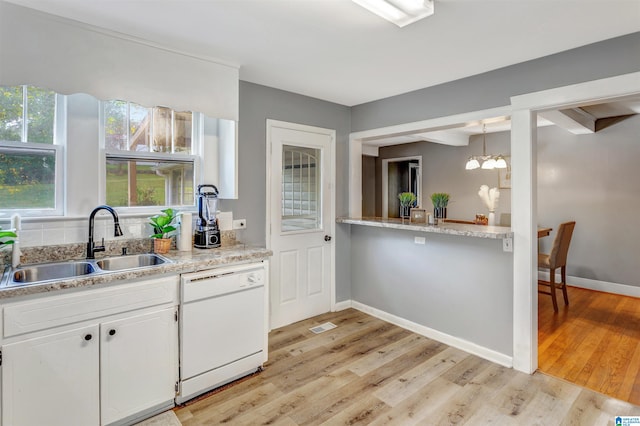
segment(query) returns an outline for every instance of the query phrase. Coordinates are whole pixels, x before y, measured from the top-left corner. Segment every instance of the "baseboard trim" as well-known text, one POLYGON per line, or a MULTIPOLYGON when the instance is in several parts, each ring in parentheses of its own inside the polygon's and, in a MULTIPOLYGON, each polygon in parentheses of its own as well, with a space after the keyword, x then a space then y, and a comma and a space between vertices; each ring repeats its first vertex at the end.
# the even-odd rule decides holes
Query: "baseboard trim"
POLYGON ((350 303, 351 307, 380 319, 421 335, 464 351, 504 366, 509 367, 513 367, 513 358, 506 355, 454 336, 449 335, 403 318, 353 300, 350 303))
MULTIPOLYGON (((571 276, 567 276, 567 282, 569 286, 571 286, 610 293, 640 298, 640 287, 610 282, 596 280, 571 276)), ((548 281, 550 274, 548 270, 540 270, 538 274, 540 279, 548 281)), ((559 273, 556 273, 556 282, 560 282, 561 278, 559 273)))
POLYGON ((346 300, 348 301, 343 301, 335 303, 332 310, 334 312, 340 311, 348 309, 352 307, 352 301, 350 300, 346 300))

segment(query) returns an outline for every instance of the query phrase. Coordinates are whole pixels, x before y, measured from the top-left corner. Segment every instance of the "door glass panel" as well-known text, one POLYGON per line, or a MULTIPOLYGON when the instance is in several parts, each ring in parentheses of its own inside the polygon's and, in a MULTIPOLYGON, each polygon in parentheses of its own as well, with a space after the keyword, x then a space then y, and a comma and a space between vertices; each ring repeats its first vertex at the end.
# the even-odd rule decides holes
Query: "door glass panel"
POLYGON ((321 150, 310 148, 283 145, 282 154, 282 232, 309 230, 316 230, 322 228, 321 201, 321 172, 320 168, 321 150))

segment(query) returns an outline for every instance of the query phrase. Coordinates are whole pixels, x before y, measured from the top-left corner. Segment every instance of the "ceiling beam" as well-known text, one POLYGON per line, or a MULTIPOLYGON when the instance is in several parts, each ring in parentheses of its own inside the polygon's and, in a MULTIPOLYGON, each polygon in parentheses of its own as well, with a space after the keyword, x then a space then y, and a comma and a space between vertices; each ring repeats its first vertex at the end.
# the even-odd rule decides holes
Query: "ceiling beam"
POLYGON ((558 126, 574 134, 593 134, 596 130, 596 118, 580 108, 548 111, 538 113, 544 118, 552 122, 558 126))

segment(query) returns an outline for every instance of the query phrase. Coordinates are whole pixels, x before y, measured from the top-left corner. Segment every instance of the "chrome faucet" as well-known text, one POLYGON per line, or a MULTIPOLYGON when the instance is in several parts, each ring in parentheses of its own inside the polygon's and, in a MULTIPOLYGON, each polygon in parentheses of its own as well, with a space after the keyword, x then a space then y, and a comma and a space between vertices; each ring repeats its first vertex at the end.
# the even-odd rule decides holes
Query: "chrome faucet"
POLYGON ((102 240, 102 245, 98 246, 95 246, 94 241, 94 221, 96 213, 100 210, 107 210, 113 216, 114 222, 114 237, 122 236, 123 234, 119 224, 119 220, 117 214, 113 208, 107 205, 102 205, 95 208, 91 213, 89 219, 89 234, 87 246, 87 250, 86 259, 95 259, 95 252, 105 251, 104 238, 102 240))

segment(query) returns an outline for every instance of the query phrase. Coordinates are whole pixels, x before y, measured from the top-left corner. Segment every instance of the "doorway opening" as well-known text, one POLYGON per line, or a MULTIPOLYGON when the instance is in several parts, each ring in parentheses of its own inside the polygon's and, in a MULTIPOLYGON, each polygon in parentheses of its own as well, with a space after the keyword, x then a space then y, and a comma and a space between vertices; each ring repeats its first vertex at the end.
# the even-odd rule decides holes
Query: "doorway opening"
POLYGON ((386 159, 382 160, 382 217, 387 218, 400 218, 400 202, 398 196, 401 192, 412 192, 416 197, 415 207, 422 205, 421 181, 422 171, 422 156, 413 156, 411 157, 406 157, 386 159))

